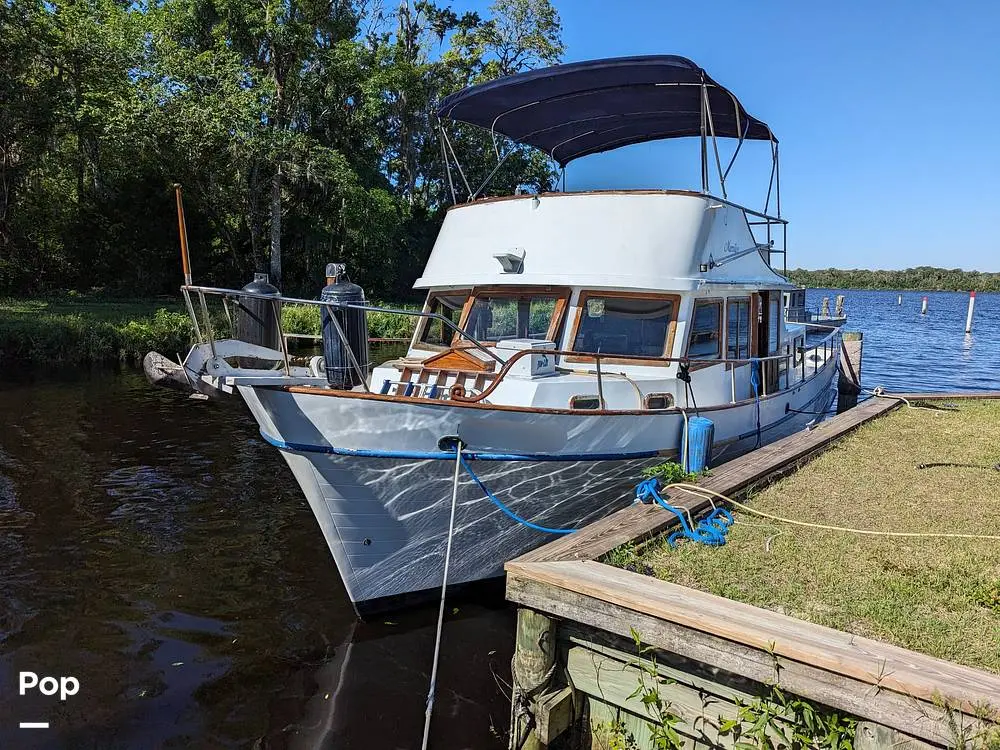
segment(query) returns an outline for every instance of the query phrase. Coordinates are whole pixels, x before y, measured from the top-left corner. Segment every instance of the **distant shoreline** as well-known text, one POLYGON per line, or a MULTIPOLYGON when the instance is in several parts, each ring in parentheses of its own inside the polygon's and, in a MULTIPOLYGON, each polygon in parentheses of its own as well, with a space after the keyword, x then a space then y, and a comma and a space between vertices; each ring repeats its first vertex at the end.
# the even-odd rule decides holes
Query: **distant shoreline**
POLYGON ((918 267, 902 270, 828 269, 817 270, 795 269, 788 271, 788 277, 793 283, 810 288, 822 288, 864 290, 908 291, 943 291, 966 292, 971 290, 987 292, 1000 292, 1000 273, 994 273, 930 267, 918 267))

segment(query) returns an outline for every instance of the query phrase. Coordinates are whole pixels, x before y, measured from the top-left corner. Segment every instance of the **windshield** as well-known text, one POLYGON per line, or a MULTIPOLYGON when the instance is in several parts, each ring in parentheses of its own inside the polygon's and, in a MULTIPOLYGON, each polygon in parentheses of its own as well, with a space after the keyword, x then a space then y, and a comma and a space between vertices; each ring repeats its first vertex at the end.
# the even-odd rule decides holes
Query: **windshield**
POLYGON ((481 342, 496 342, 507 339, 526 338, 541 340, 547 340, 556 308, 557 295, 536 295, 532 294, 516 295, 498 293, 477 295, 470 311, 464 327, 466 333, 481 342))
POLYGON ((664 356, 669 326, 674 314, 673 300, 589 295, 584 303, 573 346, 575 351, 593 353, 656 357, 664 356))

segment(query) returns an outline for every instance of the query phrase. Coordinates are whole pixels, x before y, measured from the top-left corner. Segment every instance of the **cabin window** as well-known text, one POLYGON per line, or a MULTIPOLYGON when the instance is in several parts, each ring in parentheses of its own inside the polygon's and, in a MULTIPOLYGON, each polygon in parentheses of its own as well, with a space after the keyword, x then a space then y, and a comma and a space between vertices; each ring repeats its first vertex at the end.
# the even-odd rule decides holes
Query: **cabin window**
MULTIPOLYGON (((469 291, 464 291, 446 294, 435 294, 430 296, 427 305, 427 311, 433 313, 441 315, 457 326, 461 317, 462 310, 468 298, 469 291)), ((455 333, 455 329, 448 326, 439 319, 425 318, 422 321, 422 330, 418 341, 436 348, 451 346, 455 333)))
POLYGON ((727 300, 727 332, 726 336, 727 346, 727 359, 744 360, 750 357, 750 324, 749 320, 750 310, 749 298, 736 298, 727 300))
POLYGON ((673 299, 588 295, 581 299, 581 308, 573 344, 573 351, 615 355, 648 357, 663 357, 666 347, 667 335, 674 317, 675 304, 673 299))
POLYGON ((694 308, 688 347, 688 358, 693 359, 719 359, 721 351, 721 303, 717 301, 696 301, 694 308))
POLYGON ((517 295, 498 293, 494 294, 477 294, 464 326, 464 332, 481 342, 496 342, 507 339, 524 338, 546 340, 557 308, 558 295, 517 295))

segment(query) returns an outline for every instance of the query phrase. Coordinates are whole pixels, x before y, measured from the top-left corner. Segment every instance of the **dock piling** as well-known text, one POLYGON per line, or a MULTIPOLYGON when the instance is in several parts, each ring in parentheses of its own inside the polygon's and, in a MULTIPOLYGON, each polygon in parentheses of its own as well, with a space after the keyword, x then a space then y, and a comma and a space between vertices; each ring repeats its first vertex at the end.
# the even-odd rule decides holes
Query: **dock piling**
POLYGON ((841 346, 841 365, 838 380, 838 391, 837 414, 841 413, 856 406, 861 388, 861 371, 863 348, 863 332, 843 332, 841 346))
POLYGON ((971 334, 973 317, 975 302, 975 290, 970 291, 969 302, 967 315, 966 328, 965 330, 966 334, 971 334))
POLYGON ((545 746, 536 730, 536 699, 543 693, 550 682, 555 669, 556 625, 554 620, 537 611, 522 607, 518 609, 515 650, 512 666, 513 696, 513 712, 510 735, 510 747, 514 750, 542 750, 545 746))
POLYGON ((927 313, 928 305, 928 297, 924 296, 922 299, 921 310, 921 314, 924 315, 927 313))

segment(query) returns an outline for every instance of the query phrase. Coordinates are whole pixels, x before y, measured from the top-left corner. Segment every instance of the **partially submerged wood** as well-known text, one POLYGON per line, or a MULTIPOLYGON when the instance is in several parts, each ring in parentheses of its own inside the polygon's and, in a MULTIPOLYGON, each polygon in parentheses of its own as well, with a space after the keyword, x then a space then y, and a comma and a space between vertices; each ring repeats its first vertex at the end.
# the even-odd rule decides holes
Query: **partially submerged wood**
POLYGON ((555 637, 555 621, 541 612, 521 608, 518 612, 515 651, 512 666, 514 700, 528 704, 515 706, 515 719, 511 735, 519 740, 527 734, 522 744, 515 746, 527 750, 536 750, 545 746, 538 732, 532 730, 537 723, 533 717, 536 712, 528 708, 532 700, 543 693, 550 681, 554 670, 556 654, 555 637), (522 706, 529 711, 521 711, 522 706))
POLYGON ((153 385, 188 392, 192 390, 191 385, 182 366, 159 353, 151 350, 144 358, 142 364, 144 373, 149 383, 153 385))
POLYGON ((840 414, 857 406, 858 398, 861 391, 861 371, 863 347, 863 334, 859 332, 844 332, 841 339, 840 368, 838 379, 838 390, 837 413, 840 414))

